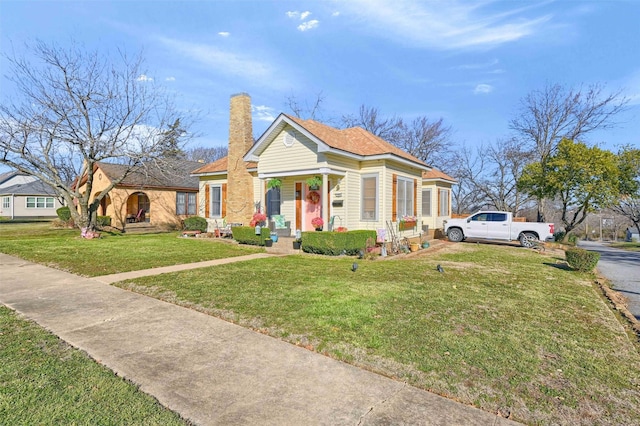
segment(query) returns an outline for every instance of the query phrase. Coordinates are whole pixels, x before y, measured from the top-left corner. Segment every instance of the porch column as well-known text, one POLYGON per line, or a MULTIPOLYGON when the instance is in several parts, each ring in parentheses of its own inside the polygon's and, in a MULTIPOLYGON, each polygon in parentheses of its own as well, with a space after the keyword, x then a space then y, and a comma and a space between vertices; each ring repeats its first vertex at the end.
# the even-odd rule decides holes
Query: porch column
POLYGON ((261 209, 262 213, 266 214, 267 212, 266 207, 267 209, 267 199, 266 201, 267 196, 265 186, 266 179, 264 178, 259 178, 259 198, 261 206, 261 209))
POLYGON ((329 218, 328 214, 329 210, 328 201, 328 192, 329 188, 328 186, 329 182, 327 173, 323 173, 322 176, 323 182, 321 187, 323 192, 321 197, 322 201, 322 218, 324 223, 323 230, 327 230, 329 223, 329 218))

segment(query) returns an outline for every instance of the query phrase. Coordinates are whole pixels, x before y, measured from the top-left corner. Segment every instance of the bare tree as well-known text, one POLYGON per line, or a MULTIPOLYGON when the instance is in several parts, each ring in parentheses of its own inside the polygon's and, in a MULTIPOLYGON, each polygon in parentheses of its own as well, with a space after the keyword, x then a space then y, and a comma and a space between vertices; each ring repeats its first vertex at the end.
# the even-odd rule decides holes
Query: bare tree
POLYGON ((469 213, 475 211, 484 205, 486 201, 479 193, 476 189, 476 182, 481 178, 484 162, 483 158, 474 154, 474 152, 468 147, 464 145, 458 149, 458 154, 449 165, 449 173, 456 177, 458 183, 452 189, 452 197, 453 211, 457 214, 469 213))
POLYGON ((523 150, 516 140, 510 140, 499 140, 495 145, 479 148, 478 155, 482 160, 483 168, 483 173, 474 183, 474 188, 487 202, 490 207, 503 211, 510 211, 517 216, 521 208, 531 199, 518 190, 517 182, 521 175, 525 166, 531 162, 532 154, 523 150))
POLYGON ((208 163, 213 162, 228 155, 228 148, 225 146, 212 147, 196 146, 185 150, 185 157, 187 160, 208 163))
MULTIPOLYGON (((588 134, 594 131, 606 129, 616 126, 615 117, 625 109, 629 99, 622 96, 620 91, 608 94, 604 92, 604 87, 599 84, 576 88, 568 88, 559 84, 548 84, 541 90, 532 91, 521 100, 521 107, 518 113, 510 122, 510 128, 514 130, 523 143, 535 154, 534 160, 544 163, 550 156, 554 154, 559 143, 563 139, 578 141, 583 141, 588 134)), ((544 220, 545 212, 545 200, 541 198, 538 202, 538 220, 544 220)))
POLYGON ((617 201, 612 206, 612 210, 616 213, 627 218, 640 233, 640 149, 633 148, 629 146, 626 146, 621 148, 617 155, 618 163, 618 168, 620 175, 619 184, 620 188, 620 196, 617 201))
POLYGON ((323 121, 322 116, 323 115, 322 106, 326 98, 321 90, 312 101, 305 100, 301 101, 293 94, 287 96, 285 103, 294 116, 305 119, 310 119, 318 121, 323 121))
POLYGON ((69 49, 39 41, 27 47, 25 56, 12 55, 6 57, 10 67, 9 81, 14 84, 20 97, 17 101, 3 98, 0 107, 0 163, 37 177, 56 190, 69 206, 78 205, 71 210, 74 221, 81 227, 93 226, 96 212, 102 198, 131 172, 143 170, 146 164, 157 164, 167 152, 167 147, 179 149, 179 140, 188 126, 176 116, 170 98, 142 73, 140 56, 131 59, 121 52, 115 60, 94 51, 87 51, 74 43, 69 49), (97 163, 102 161, 118 162, 126 167, 122 175, 114 179, 109 186, 90 201, 97 163), (167 137, 173 138, 168 145, 167 137))
POLYGON ((350 127, 360 127, 377 136, 391 143, 396 144, 400 139, 401 135, 405 133, 405 128, 403 120, 395 116, 391 117, 383 118, 380 114, 377 108, 361 105, 357 116, 351 115, 346 115, 341 118, 341 127, 347 128, 350 127))

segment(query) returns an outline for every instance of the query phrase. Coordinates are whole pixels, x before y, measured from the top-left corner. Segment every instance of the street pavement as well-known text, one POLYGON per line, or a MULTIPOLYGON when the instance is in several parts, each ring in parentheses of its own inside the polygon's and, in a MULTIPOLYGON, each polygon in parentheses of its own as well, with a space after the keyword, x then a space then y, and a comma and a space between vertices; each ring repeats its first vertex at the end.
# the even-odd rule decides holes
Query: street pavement
POLYGON ((161 403, 197 425, 511 425, 516 423, 493 414, 459 403, 250 330, 202 313, 111 286, 112 277, 84 278, 0 253, 0 302, 44 327, 73 346, 85 351, 94 359, 134 383, 161 403))
POLYGON ((580 241, 578 245, 582 248, 599 252, 601 256, 597 266, 597 270, 612 283, 612 288, 625 296, 628 300, 628 309, 640 322, 640 252, 635 252, 614 248, 605 243, 594 241, 580 241))

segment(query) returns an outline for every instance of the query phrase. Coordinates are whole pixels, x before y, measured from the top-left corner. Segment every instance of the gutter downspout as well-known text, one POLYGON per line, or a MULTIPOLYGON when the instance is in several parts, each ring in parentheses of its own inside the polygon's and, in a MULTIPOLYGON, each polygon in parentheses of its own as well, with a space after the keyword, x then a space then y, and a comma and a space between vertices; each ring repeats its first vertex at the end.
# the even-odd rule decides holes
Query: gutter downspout
POLYGON ((13 221, 15 214, 15 193, 13 194, 11 194, 11 218, 13 221))

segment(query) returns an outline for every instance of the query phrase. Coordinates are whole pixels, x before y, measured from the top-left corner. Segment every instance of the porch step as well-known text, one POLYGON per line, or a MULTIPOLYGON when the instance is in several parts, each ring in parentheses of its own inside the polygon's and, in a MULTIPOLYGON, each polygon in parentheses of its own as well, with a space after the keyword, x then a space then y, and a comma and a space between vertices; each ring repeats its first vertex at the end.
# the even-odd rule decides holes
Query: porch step
POLYGON ((126 224, 125 231, 128 234, 137 234, 152 233, 156 233, 165 232, 163 229, 155 225, 145 222, 138 223, 132 223, 126 224))
POLYGON ((272 247, 265 247, 267 253, 274 254, 288 255, 289 254, 300 254, 304 252, 300 249, 293 249, 293 241, 296 239, 292 237, 279 237, 277 242, 273 243, 272 247))

